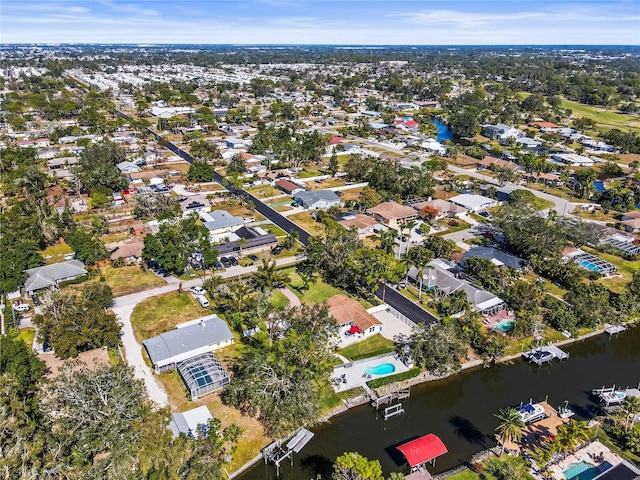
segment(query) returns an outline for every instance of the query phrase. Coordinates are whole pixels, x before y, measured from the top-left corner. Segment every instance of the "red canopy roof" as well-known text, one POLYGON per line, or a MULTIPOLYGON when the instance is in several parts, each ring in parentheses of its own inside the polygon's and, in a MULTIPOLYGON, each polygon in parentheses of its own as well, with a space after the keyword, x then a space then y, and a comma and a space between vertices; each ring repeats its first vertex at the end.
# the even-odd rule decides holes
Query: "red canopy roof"
POLYGON ((446 447, 440 438, 433 434, 428 434, 424 436, 397 447, 398 450, 403 453, 410 467, 413 467, 429 461, 448 452, 446 447))
POLYGON ((359 333, 361 330, 358 326, 354 325, 352 325, 349 330, 352 333, 359 333))

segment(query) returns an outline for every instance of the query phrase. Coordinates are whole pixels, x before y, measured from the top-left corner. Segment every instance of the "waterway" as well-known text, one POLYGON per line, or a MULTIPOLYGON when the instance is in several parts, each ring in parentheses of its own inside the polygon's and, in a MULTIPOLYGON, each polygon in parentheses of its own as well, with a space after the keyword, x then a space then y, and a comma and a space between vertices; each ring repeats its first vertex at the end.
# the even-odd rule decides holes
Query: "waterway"
POLYGON ((452 133, 449 127, 443 122, 436 118, 433 122, 437 129, 437 141, 440 142, 444 140, 450 140, 452 137, 452 133))
MULTIPOLYGON (((385 474, 402 470, 403 459, 395 451, 396 446, 428 433, 434 433, 440 437, 448 448, 449 452, 437 460, 433 474, 445 471, 469 460, 474 453, 495 446, 493 433, 498 421, 493 415, 501 408, 523 402, 548 400, 550 404, 557 407, 567 400, 579 419, 588 419, 596 414, 596 405, 592 402, 589 392, 594 388, 613 385, 637 387, 640 380, 640 326, 609 338, 606 333, 562 348, 571 355, 568 360, 538 367, 521 361, 484 368, 463 371, 449 378, 412 387, 411 398, 402 401, 406 413, 386 422, 368 405, 361 406, 333 418, 327 423, 314 428, 315 436, 299 454, 294 454, 294 465, 290 466, 288 458, 281 465, 281 479, 300 480, 315 479, 317 474, 329 471, 335 458, 347 451, 356 451, 369 458, 380 460, 385 474)), ((243 480, 276 479, 275 467, 261 462, 239 478, 243 480)))

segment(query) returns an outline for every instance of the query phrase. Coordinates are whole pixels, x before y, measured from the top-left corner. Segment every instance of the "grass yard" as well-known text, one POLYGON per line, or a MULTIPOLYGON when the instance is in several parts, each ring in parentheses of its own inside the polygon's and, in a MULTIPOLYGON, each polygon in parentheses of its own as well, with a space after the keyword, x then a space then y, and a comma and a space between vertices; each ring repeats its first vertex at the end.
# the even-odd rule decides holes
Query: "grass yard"
POLYGON ((339 353, 350 360, 357 360, 367 358, 392 352, 394 351, 395 343, 391 340, 387 339, 379 334, 377 334, 360 342, 355 343, 346 347, 339 349, 338 353, 339 353))
POLYGON ((247 217, 251 216, 257 221, 261 221, 266 219, 256 211, 252 212, 245 206, 239 202, 235 200, 226 200, 226 201, 215 203, 215 209, 225 210, 231 214, 236 216, 247 217))
POLYGON ((270 224, 265 224, 258 226, 261 228, 273 234, 278 238, 283 238, 287 236, 287 233, 275 224, 269 223, 270 224))
POLYGON ((326 174, 323 169, 323 167, 315 166, 307 166, 302 170, 297 173, 297 177, 302 179, 325 175, 326 174))
POLYGON ((114 297, 117 297, 160 286, 165 285, 166 282, 151 272, 145 272, 140 266, 134 265, 115 268, 109 265, 101 268, 101 273, 105 278, 106 283, 111 287, 114 297))
POLYGON ((587 247, 583 246, 582 249, 591 253, 616 266, 617 270, 622 276, 618 276, 610 278, 603 278, 597 281, 602 283, 615 293, 622 293, 626 290, 626 286, 631 280, 634 271, 640 269, 640 260, 629 261, 614 255, 603 253, 587 247))
POLYGON ((289 275, 290 279, 289 285, 291 289, 300 299, 303 304, 314 304, 322 302, 337 294, 345 294, 345 292, 326 283, 320 278, 316 276, 316 281, 310 285, 308 290, 302 292, 300 288, 303 284, 303 282, 299 275, 295 272, 295 268, 290 267, 282 270, 289 275))
POLYGON ((356 188, 349 189, 343 190, 341 192, 342 194, 341 199, 344 203, 345 202, 349 200, 358 200, 360 199, 360 195, 364 187, 358 187, 356 188))
POLYGON ((24 341, 30 349, 32 348, 34 339, 35 337, 35 329, 33 328, 23 328, 25 329, 20 329, 18 336, 16 338, 24 341))
POLYGON ((480 478, 477 474, 472 471, 468 469, 467 469, 460 472, 449 477, 448 478, 447 476, 448 480, 479 480, 480 478))
POLYGON ((289 304, 289 299, 279 290, 274 290, 271 295, 270 302, 271 306, 279 310, 286 308, 289 304))
POLYGON ((586 117, 595 121, 598 125, 598 127, 610 129, 617 128, 624 131, 640 131, 640 115, 627 115, 619 113, 613 110, 608 110, 601 108, 583 104, 569 100, 563 99, 561 107, 571 109, 575 117, 586 117))
POLYGON ((616 223, 619 219, 615 218, 620 216, 619 212, 614 211, 610 209, 607 214, 601 209, 595 209, 588 211, 579 207, 572 211, 572 215, 578 216, 582 218, 599 221, 603 221, 611 223, 616 223))
POLYGON ((323 233, 323 225, 315 220, 311 216, 311 212, 307 211, 299 213, 286 217, 301 227, 308 232, 313 235, 317 235, 323 233))
POLYGON ((357 387, 353 389, 337 392, 336 393, 332 386, 327 384, 325 388, 323 388, 322 394, 320 400, 321 414, 326 414, 331 410, 342 404, 344 400, 355 397, 364 393, 364 389, 361 387, 357 387))
POLYGON ((332 177, 324 180, 320 183, 316 182, 308 182, 307 187, 311 190, 315 190, 332 188, 346 185, 345 184, 345 180, 341 178, 336 178, 332 177))
POLYGON ((233 459, 226 469, 231 472, 239 468, 260 452, 261 448, 270 443, 270 439, 266 437, 262 425, 253 417, 245 416, 238 410, 223 403, 217 391, 195 401, 189 401, 184 385, 176 371, 172 371, 156 376, 165 389, 169 397, 172 411, 183 411, 201 406, 206 405, 213 416, 221 421, 223 429, 234 423, 242 428, 243 432, 238 443, 237 449, 233 454, 233 459))
POLYGON ((131 320, 135 336, 139 342, 145 339, 150 338, 164 332, 172 329, 177 324, 201 317, 211 313, 210 311, 201 307, 190 293, 186 292, 180 294, 176 292, 172 292, 162 295, 152 297, 138 304, 135 308, 131 316, 131 320))
POLYGON ((543 210, 548 209, 554 206, 556 204, 553 202, 542 198, 536 197, 530 202, 533 207, 538 210, 543 210))
POLYGON ((74 252, 69 245, 68 246, 62 238, 57 243, 48 247, 44 250, 40 252, 45 261, 46 264, 50 264, 57 263, 64 261, 64 255, 74 252))

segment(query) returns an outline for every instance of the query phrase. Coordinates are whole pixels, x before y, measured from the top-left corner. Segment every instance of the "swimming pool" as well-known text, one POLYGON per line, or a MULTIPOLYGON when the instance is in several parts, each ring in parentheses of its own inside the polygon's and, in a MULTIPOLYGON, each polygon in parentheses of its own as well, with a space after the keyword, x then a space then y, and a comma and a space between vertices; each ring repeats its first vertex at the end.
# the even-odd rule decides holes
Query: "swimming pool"
POLYGON ((493 329, 502 332, 507 332, 511 330, 513 328, 514 320, 508 319, 507 320, 503 320, 497 323, 493 326, 493 329))
POLYGON ((600 470, 592 464, 582 461, 578 463, 572 464, 568 469, 563 472, 564 475, 567 480, 592 480, 600 474, 600 470))
POLYGON ((579 265, 588 270, 592 271, 601 272, 601 269, 597 266, 586 260, 579 261, 579 265))
POLYGON ((389 363, 384 363, 371 367, 369 367, 364 370, 364 373, 371 375, 385 375, 394 372, 396 368, 393 364, 389 363))

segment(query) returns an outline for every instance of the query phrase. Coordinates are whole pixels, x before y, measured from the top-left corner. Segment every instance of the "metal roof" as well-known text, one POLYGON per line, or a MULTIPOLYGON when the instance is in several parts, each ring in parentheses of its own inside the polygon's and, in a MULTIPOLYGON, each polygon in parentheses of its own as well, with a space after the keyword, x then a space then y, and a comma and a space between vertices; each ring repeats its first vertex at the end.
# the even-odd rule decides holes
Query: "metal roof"
POLYGON ((190 352, 206 346, 223 342, 233 338, 233 334, 224 321, 214 314, 195 321, 188 325, 161 334, 157 336, 143 341, 143 344, 148 352, 152 362, 155 365, 171 359, 176 356, 190 352))
POLYGON ((25 271, 29 276, 25 283, 24 287, 26 291, 33 291, 57 285, 59 281, 87 274, 88 273, 83 262, 76 260, 70 260, 64 262, 47 265, 30 269, 25 271))

